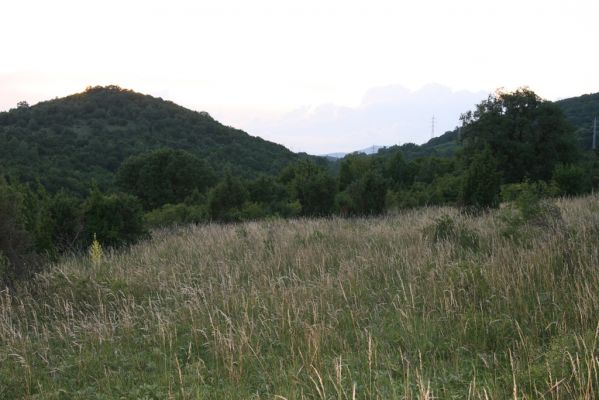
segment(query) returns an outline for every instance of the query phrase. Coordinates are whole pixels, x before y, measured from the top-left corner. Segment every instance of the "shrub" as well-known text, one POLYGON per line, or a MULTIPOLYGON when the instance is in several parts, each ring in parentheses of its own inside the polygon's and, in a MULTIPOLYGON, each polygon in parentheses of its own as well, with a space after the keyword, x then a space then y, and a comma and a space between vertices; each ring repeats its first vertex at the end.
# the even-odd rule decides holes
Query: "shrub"
POLYGON ((552 179, 560 195, 573 196, 578 195, 590 191, 591 183, 589 177, 581 166, 575 165, 566 165, 560 164, 555 168, 552 179))
POLYGON ((354 181, 347 186, 345 190, 337 195, 336 202, 342 214, 365 215, 379 214, 383 212, 385 207, 387 188, 386 182, 381 175, 372 171, 368 171, 362 175, 359 179, 354 181))
POLYGON ((83 216, 85 227, 84 233, 85 247, 89 246, 93 239, 94 234, 97 235, 98 241, 105 245, 115 247, 132 244, 143 238, 147 237, 148 233, 144 226, 143 212, 142 207, 138 199, 133 196, 125 194, 116 194, 106 195, 100 192, 98 188, 94 188, 88 198, 83 205, 83 216))
POLYGON ((546 185, 542 184, 530 184, 526 182, 519 184, 517 188, 513 186, 507 190, 503 192, 504 197, 511 200, 498 216, 504 223, 502 234, 507 237, 516 238, 521 237, 523 227, 527 226, 531 227, 550 228, 554 226, 556 221, 561 220, 561 214, 558 208, 543 198, 543 194, 546 193, 546 185))
POLYGON ((167 204, 157 209, 151 211, 145 215, 146 224, 151 227, 163 227, 171 225, 178 225, 194 223, 199 223, 208 219, 208 215, 206 207, 204 205, 200 205, 180 203, 175 205, 171 204, 167 204))
POLYGON ((208 210, 210 218, 218 221, 229 222, 241 220, 240 213, 242 208, 249 197, 248 191, 243 184, 240 179, 232 176, 230 172, 226 172, 224 179, 218 184, 210 190, 208 197, 208 210))
POLYGON ((30 232, 26 231, 26 220, 24 212, 24 197, 22 193, 13 186, 9 185, 0 175, 0 285, 12 285, 16 280, 28 277, 41 267, 41 258, 36 254, 35 249, 34 239, 30 232))
POLYGON ((483 152, 475 156, 465 173, 463 183, 461 194, 461 203, 464 207, 476 209, 498 208, 500 201, 500 175, 497 171, 497 163, 489 148, 485 148, 483 152))
POLYGON ((433 243, 437 243, 447 241, 452 243, 462 249, 473 251, 477 251, 479 248, 479 237, 477 233, 463 224, 456 223, 453 218, 448 215, 444 215, 435 219, 433 224, 425 228, 425 235, 431 237, 433 243))
POLYGON ((157 208, 165 204, 175 204, 181 202, 195 191, 204 192, 215 183, 215 174, 206 162, 182 150, 161 149, 152 152, 128 158, 119 168, 116 178, 117 185, 123 190, 138 197, 146 210, 157 208))

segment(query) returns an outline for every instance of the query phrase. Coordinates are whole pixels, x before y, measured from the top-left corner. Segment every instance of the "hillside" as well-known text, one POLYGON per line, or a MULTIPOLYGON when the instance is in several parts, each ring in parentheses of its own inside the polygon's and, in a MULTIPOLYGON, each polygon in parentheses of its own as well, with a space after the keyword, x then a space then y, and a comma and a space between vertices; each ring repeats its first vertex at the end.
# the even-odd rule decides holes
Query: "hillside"
POLYGON ((574 127, 581 147, 585 149, 590 149, 592 142, 592 135, 593 121, 595 117, 599 117, 599 92, 592 94, 587 94, 577 97, 562 100, 555 102, 561 107, 565 114, 567 119, 574 127))
POLYGON ((275 220, 234 225, 208 224, 155 232, 153 239, 120 253, 111 252, 96 264, 85 258, 69 258, 16 291, 0 291, 0 398, 64 399, 250 399, 546 399, 559 400, 596 398, 599 393, 598 333, 599 307, 598 249, 599 233, 598 195, 552 203, 523 225, 510 223, 505 209, 473 218, 450 208, 427 208, 379 218, 361 219, 275 220))
POLYGON ((204 112, 195 112, 161 99, 112 86, 88 88, 85 92, 29 106, 22 104, 17 108, 0 114, 0 168, 17 175, 25 181, 33 182, 38 179, 51 191, 64 188, 81 193, 87 191, 93 178, 103 187, 110 187, 115 172, 123 160, 130 156, 163 147, 186 150, 204 159, 218 171, 228 166, 238 176, 253 177, 261 173, 273 174, 300 157, 284 147, 221 124, 204 112))
MULTIPOLYGON (((573 127, 581 149, 590 150, 592 141, 592 127, 595 116, 599 117, 599 93, 594 93, 566 99, 555 102, 562 110, 567 120, 573 127)), ((440 136, 436 137, 421 145, 417 145, 409 143, 399 146, 393 146, 380 150, 383 154, 396 151, 397 149, 401 150, 404 156, 408 160, 426 156, 449 157, 455 154, 456 150, 460 148, 458 141, 458 129, 449 131, 440 136)))

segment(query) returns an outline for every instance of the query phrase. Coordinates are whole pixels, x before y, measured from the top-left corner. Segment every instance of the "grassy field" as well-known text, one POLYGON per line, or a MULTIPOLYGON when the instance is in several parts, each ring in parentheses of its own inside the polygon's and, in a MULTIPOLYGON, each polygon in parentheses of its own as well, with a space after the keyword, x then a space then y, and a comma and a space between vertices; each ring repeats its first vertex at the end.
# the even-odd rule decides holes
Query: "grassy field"
POLYGON ((599 195, 562 201, 520 222, 506 209, 478 217, 465 216, 450 208, 433 208, 369 219, 278 220, 234 225, 193 226, 154 232, 153 239, 120 253, 106 254, 98 264, 82 257, 63 261, 25 287, 0 292, 0 399, 15 399, 525 399, 594 399, 599 397, 599 195))

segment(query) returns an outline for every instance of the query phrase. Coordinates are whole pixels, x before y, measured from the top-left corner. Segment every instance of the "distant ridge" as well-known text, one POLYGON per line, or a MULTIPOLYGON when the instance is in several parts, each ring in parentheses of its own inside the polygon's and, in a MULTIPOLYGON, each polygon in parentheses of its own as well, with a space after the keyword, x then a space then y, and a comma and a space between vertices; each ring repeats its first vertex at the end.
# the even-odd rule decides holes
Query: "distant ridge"
POLYGON ((340 152, 334 153, 330 153, 322 155, 319 156, 324 157, 338 159, 342 158, 349 154, 363 154, 370 155, 375 154, 381 149, 385 148, 386 146, 373 145, 373 146, 347 153, 340 152))

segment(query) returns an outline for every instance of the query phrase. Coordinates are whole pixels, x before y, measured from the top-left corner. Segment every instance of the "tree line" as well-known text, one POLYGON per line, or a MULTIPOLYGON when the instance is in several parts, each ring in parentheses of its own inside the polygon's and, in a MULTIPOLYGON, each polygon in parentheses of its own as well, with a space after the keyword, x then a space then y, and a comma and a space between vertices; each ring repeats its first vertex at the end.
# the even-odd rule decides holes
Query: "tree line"
POLYGON ((599 158, 597 154, 582 150, 577 144, 575 135, 559 107, 541 99, 527 88, 512 92, 497 92, 462 116, 462 126, 457 133, 461 148, 453 158, 422 157, 408 160, 399 148, 394 151, 384 150, 373 156, 354 154, 346 157, 333 169, 307 158, 290 163, 278 173, 248 178, 227 169, 218 172, 206 160, 184 150, 162 148, 129 157, 118 167, 112 187, 107 191, 93 183, 86 196, 62 190, 50 194, 42 184, 27 185, 12 179, 0 178, 0 280, 7 285, 38 270, 49 260, 54 260, 64 253, 81 251, 89 246, 95 236, 103 246, 116 247, 129 245, 149 235, 150 229, 176 224, 222 222, 226 223, 265 218, 322 217, 337 215, 346 217, 377 215, 391 209, 450 204, 474 212, 497 207, 501 201, 513 198, 514 191, 533 188, 544 196, 578 195, 588 192, 599 186, 599 158))

